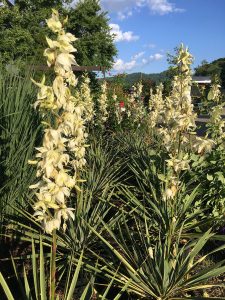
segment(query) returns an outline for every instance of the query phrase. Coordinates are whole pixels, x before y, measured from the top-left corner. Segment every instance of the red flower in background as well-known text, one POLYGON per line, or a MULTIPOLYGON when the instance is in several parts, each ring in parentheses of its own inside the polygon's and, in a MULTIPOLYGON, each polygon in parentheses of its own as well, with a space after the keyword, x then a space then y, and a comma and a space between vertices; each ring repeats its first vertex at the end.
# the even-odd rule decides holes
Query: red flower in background
POLYGON ((122 108, 126 105, 125 104, 122 100, 119 104, 120 108, 122 108))

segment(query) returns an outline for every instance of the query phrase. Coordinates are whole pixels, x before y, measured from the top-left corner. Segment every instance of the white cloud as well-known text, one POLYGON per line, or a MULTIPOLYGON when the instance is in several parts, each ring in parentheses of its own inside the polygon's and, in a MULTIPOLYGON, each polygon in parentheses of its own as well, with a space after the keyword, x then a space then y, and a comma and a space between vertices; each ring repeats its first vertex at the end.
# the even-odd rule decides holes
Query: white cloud
POLYGON ((178 8, 169 0, 115 0, 111 1, 107 0, 101 0, 101 4, 102 4, 104 10, 106 10, 110 12, 117 13, 120 20, 122 20, 130 16, 132 16, 132 11, 139 8, 144 7, 148 7, 151 12, 155 14, 164 15, 170 13, 179 12, 183 12, 184 10, 185 9, 178 8))
POLYGON ((152 62, 162 60, 164 57, 165 56, 159 53, 155 53, 155 54, 148 56, 150 57, 144 58, 143 58, 141 62, 142 62, 142 66, 146 65, 152 62))
POLYGON ((126 62, 125 61, 121 59, 117 59, 114 64, 113 66, 113 70, 119 72, 123 72, 130 71, 137 67, 141 68, 142 67, 151 63, 151 62, 158 61, 164 58, 164 55, 160 54, 161 53, 156 53, 146 58, 142 58, 140 62, 136 61, 145 54, 143 53, 145 52, 140 52, 138 53, 132 57, 130 61, 126 62))
POLYGON ((114 37, 115 42, 128 41, 126 42, 134 41, 138 40, 140 36, 134 35, 132 31, 122 32, 119 25, 117 24, 109 24, 109 25, 111 29, 111 34, 115 36, 114 37))
MULTIPOLYGON (((185 10, 181 8, 177 8, 175 4, 170 1, 172 0, 100 0, 100 3, 104 11, 108 11, 110 13, 116 13, 118 17, 119 20, 123 20, 133 15, 133 11, 138 10, 139 10, 144 7, 146 7, 154 14, 164 15, 166 14, 180 12, 184 12, 185 10)), ((75 6, 79 1, 80 0, 73 0, 71 6, 75 6)))
POLYGON ((162 59, 163 57, 164 59, 164 55, 160 54, 161 53, 157 53, 153 55, 148 56, 150 57, 148 58, 152 61, 157 61, 162 59))
POLYGON ((119 72, 123 72, 131 70, 135 67, 137 66, 137 64, 136 60, 132 59, 131 61, 127 62, 125 62, 121 59, 117 59, 114 64, 113 69, 114 70, 119 72))
POLYGON ((149 60, 148 62, 148 59, 144 58, 142 60, 142 64, 144 65, 148 64, 149 60))
POLYGON ((106 0, 101 0, 101 3, 104 9, 109 11, 110 12, 114 12, 119 13, 117 12, 123 11, 123 12, 133 8, 136 6, 137 0, 112 0, 114 1, 106 0))
POLYGON ((142 51, 140 52, 139 52, 134 55, 133 55, 132 59, 136 60, 142 57, 145 53, 146 52, 142 51))
POLYGON ((162 15, 175 12, 181 12, 185 10, 177 8, 176 8, 174 3, 172 3, 167 0, 146 0, 146 2, 152 12, 158 14, 162 15))
POLYGON ((118 19, 122 21, 123 20, 133 15, 133 13, 131 9, 130 11, 124 12, 120 11, 117 13, 118 19))

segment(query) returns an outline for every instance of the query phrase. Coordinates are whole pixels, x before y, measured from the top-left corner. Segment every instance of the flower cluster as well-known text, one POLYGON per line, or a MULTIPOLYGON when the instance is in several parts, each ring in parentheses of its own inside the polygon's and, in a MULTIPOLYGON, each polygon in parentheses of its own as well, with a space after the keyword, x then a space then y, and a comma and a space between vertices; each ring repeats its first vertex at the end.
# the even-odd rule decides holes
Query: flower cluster
POLYGON ((162 140, 166 149, 171 151, 175 153, 178 149, 177 144, 186 145, 189 141, 186 135, 190 132, 195 128, 195 120, 196 116, 193 111, 193 105, 191 102, 191 74, 190 65, 192 61, 192 57, 188 50, 181 45, 178 55, 177 60, 177 66, 180 72, 178 76, 175 76, 172 82, 172 90, 170 95, 165 99, 164 104, 164 109, 161 110, 161 115, 159 132, 162 136, 162 140))
POLYGON ((60 22, 58 12, 53 10, 52 17, 47 20, 48 27, 57 35, 57 40, 46 39, 49 46, 44 53, 47 58, 47 63, 49 67, 54 65, 55 77, 52 86, 45 86, 45 77, 41 83, 36 83, 39 87, 38 98, 35 107, 42 111, 43 115, 46 119, 44 123, 47 127, 44 131, 43 145, 37 149, 36 160, 29 163, 37 163, 37 176, 40 180, 29 188, 35 189, 37 201, 34 205, 35 215, 39 221, 41 221, 46 232, 51 234, 55 230, 60 228, 63 219, 64 223, 63 228, 65 231, 68 218, 74 218, 73 208, 67 208, 67 201, 70 196, 73 188, 79 189, 78 184, 80 180, 78 176, 79 171, 85 164, 85 143, 86 137, 84 122, 82 117, 84 112, 84 106, 80 103, 78 98, 72 95, 70 88, 76 86, 77 81, 72 71, 72 65, 76 63, 72 52, 77 51, 70 43, 76 39, 73 35, 64 31, 62 22, 60 22))
POLYGON ((222 97, 221 92, 221 85, 219 84, 219 80, 217 76, 216 76, 208 94, 207 98, 209 101, 213 101, 218 103, 220 102, 222 97))
POLYGON ((162 122, 161 117, 162 119, 162 115, 161 115, 164 108, 163 92, 163 88, 164 88, 162 83, 160 83, 156 88, 156 92, 154 95, 152 89, 150 90, 149 109, 148 121, 150 129, 151 128, 153 128, 157 125, 155 124, 159 124, 162 122))
POLYGON ((83 80, 81 84, 79 94, 80 92, 80 99, 83 103, 85 109, 84 114, 85 112, 85 117, 87 122, 92 122, 95 115, 94 109, 94 105, 93 98, 91 94, 90 83, 90 79, 86 74, 82 76, 82 78, 83 80))
POLYGON ((139 82, 135 85, 133 85, 133 95, 135 99, 136 97, 136 99, 141 97, 143 88, 143 85, 141 81, 139 82))
POLYGON ((127 103, 127 109, 126 114, 127 112, 127 117, 132 119, 133 123, 138 125, 138 126, 142 123, 146 113, 142 99, 142 92, 143 86, 141 82, 139 82, 132 86, 132 93, 128 96, 127 103))
POLYGON ((104 82, 101 85, 101 91, 100 95, 98 99, 99 109, 99 118, 101 123, 105 123, 107 121, 108 117, 108 113, 107 109, 108 105, 107 92, 107 85, 106 81, 102 81, 104 82))
POLYGON ((151 91, 149 119, 149 127, 154 128, 154 132, 160 140, 163 146, 169 155, 169 159, 167 160, 167 164, 169 177, 167 181, 167 189, 166 187, 164 198, 174 198, 179 189, 179 177, 181 171, 189 169, 190 158, 189 155, 189 150, 193 150, 202 155, 211 150, 214 144, 214 142, 208 138, 196 137, 195 130, 196 126, 195 123, 196 115, 193 110, 193 105, 191 101, 191 71, 190 66, 192 62, 192 57, 187 48, 182 45, 180 46, 176 60, 178 75, 174 76, 172 83, 172 90, 169 96, 163 99, 163 86, 161 85, 157 87, 155 95, 151 91))
POLYGON ((114 111, 116 119, 117 124, 121 124, 121 123, 123 119, 123 111, 124 113, 126 109, 125 108, 125 103, 123 101, 119 102, 118 103, 117 98, 118 98, 114 91, 112 95, 112 99, 114 104, 114 111))
POLYGON ((216 77, 212 85, 208 94, 208 100, 214 104, 213 107, 210 108, 209 113, 210 117, 209 124, 207 124, 208 129, 207 130, 207 136, 211 136, 216 142, 218 145, 222 143, 223 142, 225 138, 225 134, 224 130, 225 126, 225 121, 222 117, 224 106, 224 105, 221 100, 222 100, 222 96, 220 88, 221 88, 217 77, 216 77))

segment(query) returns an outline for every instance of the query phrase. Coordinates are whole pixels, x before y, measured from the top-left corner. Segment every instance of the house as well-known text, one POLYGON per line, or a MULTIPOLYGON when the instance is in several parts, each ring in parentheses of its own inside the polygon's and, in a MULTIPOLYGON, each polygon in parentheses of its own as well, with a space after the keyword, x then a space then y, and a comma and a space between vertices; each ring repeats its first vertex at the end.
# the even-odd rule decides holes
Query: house
POLYGON ((211 77, 209 76, 192 76, 192 83, 195 83, 199 85, 206 85, 211 84, 211 77))
POLYGON ((192 84, 191 91, 192 101, 194 105, 197 110, 202 106, 202 99, 203 99, 206 92, 208 92, 212 81, 210 76, 192 76, 192 84))

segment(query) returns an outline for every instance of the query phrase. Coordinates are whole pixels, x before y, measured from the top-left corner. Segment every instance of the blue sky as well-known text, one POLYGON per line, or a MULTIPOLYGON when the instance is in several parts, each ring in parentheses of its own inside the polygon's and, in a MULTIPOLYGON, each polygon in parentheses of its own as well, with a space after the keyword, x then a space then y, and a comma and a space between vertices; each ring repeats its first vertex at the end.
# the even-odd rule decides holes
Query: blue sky
POLYGON ((134 72, 155 73, 165 70, 168 66, 166 59, 166 53, 173 53, 173 49, 182 42, 188 46, 195 59, 194 66, 197 66, 204 59, 210 62, 214 60, 225 56, 225 0, 101 0, 102 7, 109 12, 110 21, 109 22, 113 33, 116 34, 115 42, 118 49, 118 56, 115 58, 114 73, 119 73, 123 72, 130 73, 134 72))

